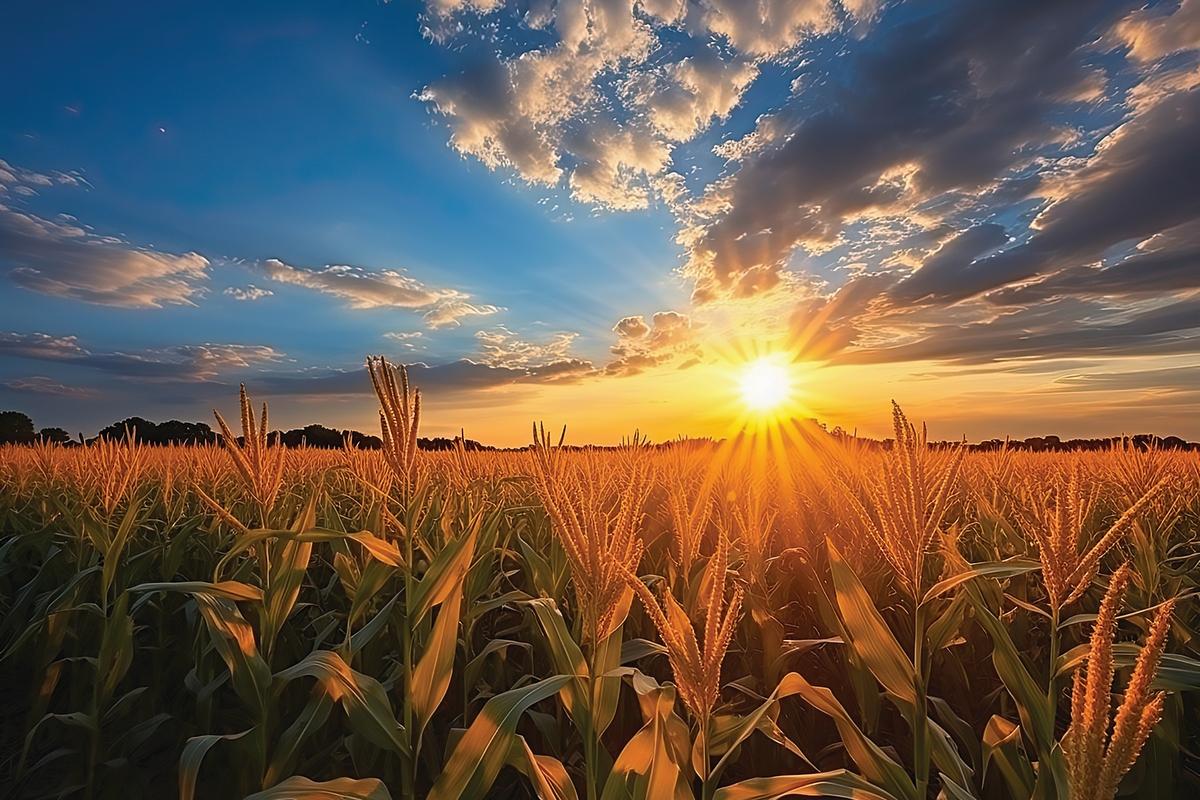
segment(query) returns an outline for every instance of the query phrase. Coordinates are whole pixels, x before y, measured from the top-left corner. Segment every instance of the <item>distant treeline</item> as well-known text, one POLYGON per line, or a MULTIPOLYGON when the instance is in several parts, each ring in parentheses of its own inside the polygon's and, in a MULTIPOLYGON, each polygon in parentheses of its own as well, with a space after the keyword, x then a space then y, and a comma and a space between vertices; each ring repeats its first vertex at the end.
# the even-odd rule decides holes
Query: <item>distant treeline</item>
MULTIPOLYGON (((1165 449, 1200 450, 1200 443, 1188 441, 1174 435, 1164 437, 1153 434, 1137 434, 1099 438, 1081 438, 1063 439, 1054 435, 1021 439, 1002 439, 996 438, 973 443, 952 440, 930 441, 930 447, 946 448, 963 445, 970 451, 997 451, 1005 449, 1040 452, 1085 451, 1100 451, 1124 444, 1139 449, 1146 449, 1152 446, 1165 449)), ((835 437, 853 439, 884 447, 891 447, 892 439, 881 440, 863 439, 836 429, 830 434, 835 437)))
MULTIPOLYGON (((44 428, 37 430, 29 416, 19 412, 0 412, 0 444, 11 443, 26 444, 41 440, 70 446, 93 442, 98 439, 121 441, 129 439, 150 445, 194 445, 218 443, 223 438, 206 423, 173 420, 157 423, 138 417, 131 417, 105 427, 94 437, 84 440, 81 434, 74 438, 62 428, 44 428)), ((348 436, 352 446, 362 449, 379 449, 382 443, 379 437, 354 430, 337 430, 317 424, 311 424, 302 428, 271 432, 271 440, 288 447, 342 448, 348 436)), ((427 450, 453 450, 457 438, 435 437, 418 439, 419 448, 427 450)), ((464 443, 467 450, 492 450, 497 449, 467 438, 464 443)))
MULTIPOLYGON (((84 440, 81 433, 76 438, 58 426, 36 429, 32 420, 24 413, 13 411, 0 412, 0 444, 28 444, 39 440, 71 446, 101 438, 120 441, 128 439, 151 445, 192 444, 215 444, 222 437, 206 423, 173 420, 157 423, 138 417, 131 417, 105 427, 94 437, 84 440)), ((1124 442, 1141 449, 1153 446, 1170 449, 1200 450, 1200 443, 1190 442, 1176 436, 1161 437, 1153 434, 1139 434, 1131 436, 1062 439, 1054 435, 1021 439, 992 439, 965 445, 971 451, 993 451, 1008 447, 1015 450, 1044 451, 1104 450, 1124 442)), ((287 447, 342 448, 348 436, 351 446, 372 451, 382 446, 379 437, 354 430, 336 430, 316 423, 301 428, 272 432, 271 439, 287 447)), ((797 420, 795 424, 807 430, 839 439, 852 439, 868 445, 890 447, 892 439, 879 440, 861 437, 837 427, 831 431, 817 420, 797 420)), ((418 438, 419 448, 433 451, 453 449, 460 437, 418 438)), ((525 448, 499 448, 464 438, 465 449, 475 451, 511 450, 525 448)), ((706 439, 680 439, 653 445, 657 447, 667 447, 684 442, 698 443, 716 441, 706 439)), ((956 441, 930 442, 934 447, 951 447, 961 443, 956 441)), ((571 446, 566 449, 611 449, 597 445, 571 446)))

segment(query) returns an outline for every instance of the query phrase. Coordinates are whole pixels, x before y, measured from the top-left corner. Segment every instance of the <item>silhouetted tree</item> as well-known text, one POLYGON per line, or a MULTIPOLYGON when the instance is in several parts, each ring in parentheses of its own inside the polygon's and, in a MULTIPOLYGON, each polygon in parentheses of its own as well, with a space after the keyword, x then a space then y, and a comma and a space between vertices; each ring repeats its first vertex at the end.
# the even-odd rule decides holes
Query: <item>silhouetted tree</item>
POLYGON ((129 438, 139 441, 147 441, 151 437, 156 426, 154 423, 139 417, 131 417, 122 421, 114 423, 100 430, 95 438, 123 441, 129 438))
POLYGON ((47 427, 42 429, 37 433, 37 438, 46 443, 66 445, 72 442, 72 436, 65 430, 58 427, 47 427))
POLYGON ((10 443, 19 444, 26 444, 34 441, 34 428, 32 420, 26 414, 15 411, 0 412, 0 444, 10 443))
POLYGON ((210 426, 201 422, 185 422, 177 420, 169 420, 154 426, 152 433, 148 431, 145 441, 156 444, 198 444, 213 443, 217 442, 217 436, 210 426))

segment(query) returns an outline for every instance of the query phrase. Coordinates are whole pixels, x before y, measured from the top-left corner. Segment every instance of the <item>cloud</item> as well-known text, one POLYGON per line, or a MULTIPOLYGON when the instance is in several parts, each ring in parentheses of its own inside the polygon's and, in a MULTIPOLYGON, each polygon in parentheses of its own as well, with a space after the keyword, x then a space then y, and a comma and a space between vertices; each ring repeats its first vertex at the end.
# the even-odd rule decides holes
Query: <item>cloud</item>
POLYGON ((572 358, 571 349, 579 334, 571 332, 555 333, 544 342, 533 342, 523 339, 517 334, 502 326, 489 330, 478 331, 475 336, 480 345, 481 361, 490 366, 525 369, 544 367, 551 364, 563 362, 572 358))
MULTIPOLYGON (((780 110, 760 117, 753 132, 723 152, 736 157, 731 174, 711 184, 692 206, 679 240, 688 251, 687 271, 698 283, 698 301, 739 292, 744 274, 781 272, 798 247, 816 253, 835 245, 849 223, 890 214, 910 214, 943 193, 982 191, 1063 137, 1054 113, 1099 93, 1098 74, 1086 65, 1082 50, 1119 17, 1110 5, 1085 2, 1042 3, 990 0, 936 6, 937 13, 916 13, 919 6, 933 12, 933 3, 891 8, 873 30, 874 35, 852 47, 836 73, 814 73, 780 110)), ((754 283, 771 289, 778 283, 758 277, 754 283)))
POLYGON ((50 220, 0 204, 0 264, 10 267, 8 277, 13 282, 30 291, 102 305, 135 308, 159 307, 173 304, 192 305, 203 292, 209 269, 209 260, 196 253, 171 254, 134 246, 118 238, 94 234, 69 218, 50 220))
POLYGON ((1112 371, 1094 371, 1083 373, 1075 373, 1061 377, 1056 382, 1073 390, 1096 391, 1142 391, 1151 390, 1168 393, 1200 393, 1200 365, 1193 365, 1146 370, 1112 371))
POLYGON ((889 296, 897 303, 914 302, 943 292, 946 284, 961 269, 963 264, 969 264, 982 255, 1000 247, 1009 240, 1002 225, 987 223, 956 234, 941 244, 938 249, 921 264, 920 268, 892 289, 889 296))
POLYGON ((352 309, 403 308, 425 311, 423 317, 430 328, 457 327, 465 317, 496 314, 503 309, 498 306, 468 302, 470 296, 455 290, 430 287, 399 270, 370 271, 359 267, 340 265, 331 265, 318 269, 294 266, 277 259, 268 259, 260 263, 260 268, 268 278, 283 283, 299 286, 346 300, 352 309))
MULTIPOLYGON (((595 370, 589 361, 570 359, 528 368, 491 365, 468 359, 461 359, 447 363, 433 365, 417 362, 407 366, 411 382, 420 389, 425 398, 434 400, 459 399, 466 395, 509 387, 550 383, 570 383, 592 376, 595 370)), ((374 391, 364 369, 354 370, 334 370, 301 374, 271 373, 257 377, 254 382, 254 389, 272 395, 297 396, 346 396, 369 395, 374 391)))
POLYGON ((267 277, 278 282, 299 286, 334 296, 347 301, 352 308, 363 309, 386 307, 417 308, 427 307, 454 296, 454 293, 432 289, 400 271, 384 270, 373 272, 357 267, 338 265, 331 265, 318 269, 292 266, 278 259, 267 259, 259 265, 267 277))
POLYGON ((476 316, 490 316, 505 310, 501 307, 489 304, 478 304, 465 302, 461 300, 452 299, 441 302, 422 316, 429 328, 438 329, 452 327, 459 327, 464 318, 476 316))
POLYGON ((511 170, 530 185, 557 186, 564 178, 576 201, 610 209, 629 210, 644 208, 657 196, 672 199, 679 181, 670 172, 672 147, 695 139, 715 121, 727 118, 760 73, 760 64, 790 58, 805 39, 831 31, 844 19, 859 24, 874 15, 874 0, 837 4, 822 0, 711 0, 701 3, 673 0, 575 0, 571 2, 506 3, 501 0, 432 0, 427 3, 430 36, 437 42, 458 47, 475 37, 484 45, 462 71, 432 82, 416 95, 448 123, 451 147, 493 169, 511 170), (503 48, 491 44, 502 35, 503 48))
POLYGON ((274 295, 271 290, 258 287, 252 284, 245 287, 227 287, 222 293, 236 300, 250 302, 274 295))
POLYGON ((654 313, 648 323, 642 315, 625 317, 617 322, 613 329, 617 336, 617 343, 612 346, 611 352, 615 358, 608 363, 603 371, 610 375, 627 375, 636 374, 647 369, 682 360, 694 361, 700 350, 697 340, 699 325, 687 315, 674 311, 662 311, 654 313))
POLYGON ((749 85, 758 77, 759 69, 753 62, 737 59, 726 60, 714 48, 706 48, 695 55, 684 58, 678 62, 632 76, 624 91, 632 105, 645 110, 650 125, 668 141, 687 142, 706 129, 712 122, 725 120, 738 104, 749 85))
POLYGON ((15 166, 0 158, 0 194, 11 192, 25 196, 36 194, 39 189, 57 186, 85 186, 86 182, 80 172, 55 172, 43 173, 15 166))
POLYGON ((1200 74, 1193 55, 1199 0, 1143 6, 1135 2, 992 0, 827 3, 810 0, 580 0, 570 3, 444 2, 428 6, 433 39, 461 53, 464 66, 418 94, 447 124, 456 151, 537 186, 566 187, 578 202, 606 209, 636 210, 662 202, 676 217, 682 276, 691 281, 693 309, 677 320, 629 316, 617 322, 608 375, 696 359, 698 305, 733 300, 758 300, 764 308, 792 310, 770 321, 804 357, 831 361, 927 360, 984 363, 1056 356, 1056 348, 1097 358, 1124 353, 1185 353, 1199 345, 1185 315, 1200 285, 1200 148, 1200 74))
POLYGON ((1140 61, 1153 61, 1180 51, 1200 49, 1200 3, 1196 0, 1181 0, 1178 6, 1169 13, 1163 11, 1161 6, 1147 7, 1136 10, 1118 24, 1114 33, 1129 47, 1130 56, 1140 61))
POLYGON ((989 317, 967 322, 952 319, 921 323, 906 329, 901 321, 891 320, 890 337, 842 351, 833 359, 839 363, 871 364, 929 360, 965 364, 981 364, 1019 359, 1185 354, 1200 351, 1200 294, 1182 299, 1123 312, 1095 301, 1066 298, 996 313, 989 317))
POLYGON ((964 258, 957 264, 943 267, 940 285, 930 292, 931 301, 952 302, 1059 269, 1074 267, 1098 258, 1109 248, 1133 240, 1138 240, 1200 219, 1200 149, 1194 145, 1200 137, 1200 87, 1167 95, 1128 119, 1100 141, 1093 154, 1077 167, 1044 184, 1043 194, 1050 202, 1032 222, 1033 234, 1026 242, 976 261, 964 258))
POLYGON ((422 348, 420 343, 424 336, 423 332, 419 331, 413 331, 411 332, 389 332, 382 334, 385 338, 397 343, 401 347, 408 351, 414 351, 422 348))
POLYGON ((181 345, 130 352, 111 352, 93 351, 83 347, 75 336, 55 336, 43 333, 0 332, 0 356, 24 359, 84 368, 139 381, 200 382, 282 360, 285 355, 271 347, 262 345, 212 344, 181 345))
POLYGON ((1140 242, 1133 252, 1108 264, 1092 263, 1071 266, 1035 281, 989 293, 986 300, 999 305, 1022 305, 1065 296, 1090 297, 1128 297, 1164 295, 1200 288, 1200 223, 1192 222, 1154 235, 1140 242))
MULTIPOLYGON (((704 4, 689 5, 689 21, 698 22, 711 33, 725 37, 734 49, 752 56, 771 58, 790 50, 806 35, 825 32, 833 26, 834 18, 831 4, 818 0, 711 0, 704 4)), ((851 8, 865 8, 865 3, 851 4, 851 8)))
POLYGON ((68 386, 45 376, 30 376, 10 379, 0 384, 10 391, 26 394, 44 395, 74 398, 88 398, 96 396, 97 392, 89 388, 77 386, 68 386))
POLYGON ((669 150, 665 143, 635 126, 619 126, 597 123, 572 135, 568 140, 577 163, 568 182, 576 199, 616 210, 627 211, 649 207, 654 184, 653 179, 665 171, 670 161, 669 150))

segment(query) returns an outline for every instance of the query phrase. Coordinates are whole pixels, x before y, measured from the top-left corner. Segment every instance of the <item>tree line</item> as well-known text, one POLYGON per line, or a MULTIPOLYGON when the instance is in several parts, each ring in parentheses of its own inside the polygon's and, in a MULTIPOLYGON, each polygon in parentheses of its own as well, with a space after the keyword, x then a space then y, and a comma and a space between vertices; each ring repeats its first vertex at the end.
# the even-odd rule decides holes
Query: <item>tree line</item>
MULTIPOLYGON (((113 423, 99 431, 95 437, 84 439, 81 433, 74 437, 62 427, 47 427, 37 429, 29 415, 16 411, 2 411, 0 415, 0 444, 29 444, 39 441, 70 446, 93 442, 100 438, 119 441, 130 439, 149 445, 194 445, 219 443, 221 435, 205 423, 174 420, 157 423, 135 416, 113 423)), ((1142 449, 1152 446, 1170 449, 1200 450, 1200 444, 1174 436, 1163 437, 1151 434, 1138 434, 1131 436, 1062 439, 1053 435, 1020 439, 992 439, 966 445, 969 450, 999 450, 1005 447, 1018 450, 1045 451, 1104 450, 1123 443, 1142 449)), ((287 447, 342 448, 348 438, 351 446, 363 449, 378 449, 382 446, 379 437, 354 430, 338 430, 318 424, 311 424, 301 428, 271 432, 272 439, 287 447)), ((494 450, 514 448, 499 448, 461 437, 434 437, 418 439, 418 446, 424 450, 450 450, 462 438, 467 450, 494 450)), ((797 424, 836 438, 852 438, 871 445, 889 447, 892 440, 873 440, 836 428, 831 431, 817 420, 804 420, 797 424)), ((961 443, 956 441, 930 442, 934 447, 951 447, 961 443)), ((670 446, 678 442, 666 442, 656 446, 670 446)), ((696 442, 700 439, 682 440, 696 442)))
MULTIPOLYGON (((74 437, 65 429, 54 427, 37 429, 29 415, 16 411, 0 411, 0 444, 31 444, 37 441, 73 446, 101 439, 120 441, 130 440, 149 445, 192 445, 217 444, 222 436, 205 423, 170 420, 158 423, 135 416, 111 424, 100 430, 95 437, 84 439, 81 433, 74 437)), ((301 428, 272 432, 271 439, 287 447, 342 448, 348 439, 351 446, 363 449, 379 449, 382 444, 379 437, 348 429, 338 430, 318 424, 311 424, 301 428)), ((418 439, 418 446, 426 450, 451 450, 459 438, 432 437, 418 439)), ((487 450, 496 449, 474 440, 463 439, 467 450, 487 450)))

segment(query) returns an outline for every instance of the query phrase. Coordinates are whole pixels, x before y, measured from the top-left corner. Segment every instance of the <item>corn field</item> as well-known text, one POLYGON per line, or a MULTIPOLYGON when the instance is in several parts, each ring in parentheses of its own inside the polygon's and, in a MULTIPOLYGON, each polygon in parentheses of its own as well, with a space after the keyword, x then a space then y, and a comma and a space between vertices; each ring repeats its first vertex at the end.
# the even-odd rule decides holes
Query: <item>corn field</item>
POLYGON ((1196 637, 1200 542, 1200 453, 1148 448, 1066 453, 986 452, 935 446, 896 407, 894 438, 886 448, 823 436, 653 445, 634 434, 618 449, 572 448, 540 425, 521 452, 417 451, 420 399, 402 371, 374 359, 368 364, 380 407, 382 450, 283 448, 272 444, 265 405, 258 414, 243 392, 240 434, 220 419, 225 447, 151 447, 127 442, 0 447, 0 793, 15 798, 473 798, 743 800, 805 796, 874 799, 1194 797, 1200 793, 1200 642, 1196 637))

